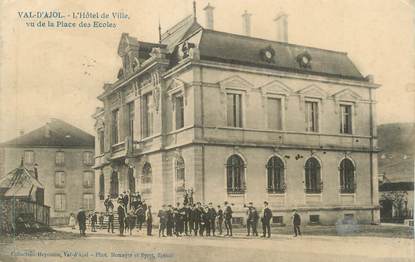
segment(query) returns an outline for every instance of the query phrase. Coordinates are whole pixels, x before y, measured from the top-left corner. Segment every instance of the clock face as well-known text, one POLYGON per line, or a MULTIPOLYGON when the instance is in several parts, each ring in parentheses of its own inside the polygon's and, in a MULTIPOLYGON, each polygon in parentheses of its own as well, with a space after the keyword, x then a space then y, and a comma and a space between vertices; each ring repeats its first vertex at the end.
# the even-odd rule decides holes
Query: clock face
POLYGON ((303 64, 307 65, 309 62, 309 60, 307 56, 303 56, 302 59, 303 64))
POLYGON ((272 57, 272 53, 270 51, 266 51, 265 54, 265 56, 267 59, 271 59, 272 57))

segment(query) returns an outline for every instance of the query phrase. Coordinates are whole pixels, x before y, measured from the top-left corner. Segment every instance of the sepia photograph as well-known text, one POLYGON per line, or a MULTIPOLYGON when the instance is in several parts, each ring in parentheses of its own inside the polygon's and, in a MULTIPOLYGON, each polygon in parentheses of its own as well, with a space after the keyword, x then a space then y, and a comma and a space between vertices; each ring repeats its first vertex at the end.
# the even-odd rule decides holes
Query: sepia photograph
POLYGON ((415 0, 62 0, 0 0, 0 261, 147 261, 222 262, 269 261, 415 261, 414 222, 415 134, 415 0))

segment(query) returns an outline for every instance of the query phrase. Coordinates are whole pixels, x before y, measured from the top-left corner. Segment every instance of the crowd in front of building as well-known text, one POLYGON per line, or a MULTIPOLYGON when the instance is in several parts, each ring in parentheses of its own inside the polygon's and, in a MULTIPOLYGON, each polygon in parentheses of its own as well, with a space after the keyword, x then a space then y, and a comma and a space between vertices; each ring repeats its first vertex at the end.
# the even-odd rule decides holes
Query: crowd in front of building
MULTIPOLYGON (((233 204, 224 201, 223 208, 220 204, 214 207, 213 203, 203 204, 199 202, 194 203, 192 190, 185 191, 183 203, 177 202, 175 206, 170 204, 163 204, 157 215, 159 220, 158 227, 158 237, 205 236, 233 236, 232 224, 233 204)), ((146 236, 153 236, 153 214, 151 209, 151 205, 147 205, 145 201, 141 199, 140 193, 136 193, 124 192, 117 197, 117 210, 109 194, 105 200, 105 212, 92 212, 88 214, 81 208, 77 215, 77 220, 81 236, 86 236, 86 230, 87 220, 90 221, 91 232, 97 232, 97 224, 101 230, 106 226, 108 233, 114 233, 114 225, 115 213, 118 218, 119 235, 124 236, 128 230, 131 236, 134 229, 142 230, 143 224, 146 224, 146 236), (106 217, 107 224, 104 226, 104 217, 106 217)), ((271 238, 271 226, 272 212, 267 201, 263 201, 263 209, 259 212, 252 202, 243 206, 246 210, 246 224, 247 236, 258 236, 258 226, 260 220, 262 225, 262 233, 261 237, 271 238)), ((300 228, 301 218, 297 211, 293 209, 292 221, 294 229, 294 236, 301 235, 300 228)), ((75 217, 71 215, 70 222, 70 226, 75 230, 75 217)))

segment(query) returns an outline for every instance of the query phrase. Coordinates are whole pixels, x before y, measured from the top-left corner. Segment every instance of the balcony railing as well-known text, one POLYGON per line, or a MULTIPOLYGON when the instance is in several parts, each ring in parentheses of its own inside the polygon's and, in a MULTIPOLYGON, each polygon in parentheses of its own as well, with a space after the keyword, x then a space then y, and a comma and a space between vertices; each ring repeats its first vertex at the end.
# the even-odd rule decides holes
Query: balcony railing
POLYGON ((227 189, 227 193, 230 194, 244 194, 246 190, 246 187, 228 187, 227 189))
POLYGON ((267 187, 267 192, 270 194, 282 194, 286 192, 286 189, 287 187, 285 183, 281 184, 277 184, 276 186, 271 186, 267 187))
POLYGON ((285 190, 282 188, 267 188, 267 192, 270 194, 281 194, 285 193, 285 190))
POLYGON ((310 194, 319 194, 323 191, 322 190, 321 188, 307 188, 309 189, 305 189, 305 193, 310 194))
POLYGON ((340 187, 340 193, 345 194, 350 194, 355 193, 356 188, 356 184, 352 184, 354 185, 348 185, 344 186, 344 185, 340 187))
POLYGON ((118 143, 111 146, 113 151, 113 152, 117 152, 118 151, 123 150, 125 149, 124 142, 125 141, 118 143))

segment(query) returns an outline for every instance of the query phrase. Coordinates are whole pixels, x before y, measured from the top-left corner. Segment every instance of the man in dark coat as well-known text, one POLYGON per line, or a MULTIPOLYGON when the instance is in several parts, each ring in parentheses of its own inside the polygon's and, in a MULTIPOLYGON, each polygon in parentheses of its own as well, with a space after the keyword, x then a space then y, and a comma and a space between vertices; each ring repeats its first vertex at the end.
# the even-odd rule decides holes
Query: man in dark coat
POLYGON ((255 207, 252 207, 251 214, 251 219, 252 235, 254 236, 258 236, 257 228, 259 217, 258 212, 255 207))
POLYGON ((180 205, 179 201, 178 203, 177 201, 176 208, 175 207, 173 211, 174 211, 174 217, 175 231, 174 231, 176 236, 181 236, 183 232, 184 222, 183 220, 184 216, 184 211, 180 205))
POLYGON ((292 222, 293 220, 294 233, 294 237, 298 237, 296 236, 299 235, 301 236, 300 228, 301 222, 301 218, 299 214, 298 215, 297 210, 294 209, 293 211, 292 222))
POLYGON ((197 236, 199 231, 200 231, 202 215, 202 210, 201 203, 199 202, 197 202, 196 206, 193 211, 194 230, 195 237, 196 236, 197 236))
POLYGON ((222 210, 220 205, 218 205, 217 208, 218 208, 217 213, 217 223, 219 231, 219 235, 222 235, 222 226, 224 217, 223 210, 222 210))
POLYGON ((139 202, 137 209, 136 208, 137 222, 137 226, 140 231, 141 231, 142 227, 143 222, 144 224, 145 218, 145 214, 147 207, 147 206, 144 201, 140 203, 139 202))
MULTIPOLYGON (((215 236, 215 227, 216 227, 215 223, 217 214, 216 211, 213 206, 212 203, 209 203, 208 212, 209 224, 209 228, 212 233, 213 236, 215 236)), ((210 231, 209 234, 210 236, 210 231)))
POLYGON ((114 233, 114 219, 113 208, 112 208, 107 212, 108 214, 108 234, 110 231, 111 228, 111 233, 114 233))
MULTIPOLYGON (((182 209, 183 216, 183 220, 184 232, 187 237, 189 235, 189 231, 190 213, 190 208, 187 202, 182 209)), ((191 235, 191 231, 190 229, 190 233, 191 235)))
POLYGON ((158 213, 159 221, 159 237, 163 236, 163 237, 167 236, 165 234, 165 231, 167 223, 167 218, 166 205, 162 205, 162 209, 160 209, 158 213))
POLYGON ((131 195, 130 204, 131 209, 137 210, 138 206, 139 208, 140 200, 141 200, 139 196, 139 193, 134 193, 131 195))
POLYGON ((91 216, 91 232, 96 232, 97 216, 97 212, 93 212, 91 216))
POLYGON ((152 236, 152 220, 151 205, 148 205, 147 209, 146 210, 146 215, 145 213, 147 228, 147 234, 148 236, 152 236))
POLYGON ((86 230, 86 223, 87 217, 85 212, 81 207, 77 215, 77 217, 80 233, 81 236, 86 236, 85 232, 86 230))
POLYGON ((272 217, 272 213, 269 207, 268 206, 268 202, 266 201, 264 201, 264 209, 263 211, 261 220, 263 228, 263 233, 262 237, 266 237, 267 233, 269 239, 271 235, 270 228, 270 221, 272 217))
POLYGON ((203 236, 205 231, 206 231, 206 236, 210 236, 210 224, 208 211, 208 207, 206 205, 201 208, 201 217, 200 228, 199 232, 200 236, 203 236))
POLYGON ((171 205, 168 205, 168 209, 166 213, 167 221, 167 236, 173 236, 174 222, 174 218, 173 209, 171 205))
POLYGON ((108 196, 107 194, 107 197, 104 202, 104 205, 106 209, 106 211, 107 213, 109 209, 113 209, 114 208, 114 204, 113 204, 111 199, 109 194, 108 196))
POLYGON ((252 213, 251 215, 252 206, 252 202, 250 202, 248 208, 245 204, 244 207, 245 209, 246 207, 246 222, 247 236, 250 236, 251 225, 252 213))
POLYGON ((118 210, 117 208, 118 214, 119 226, 120 236, 123 236, 125 226, 126 212, 125 208, 122 201, 119 203, 118 210))
POLYGON ((226 236, 232 236, 232 213, 233 213, 232 209, 228 203, 229 202, 224 202, 225 207, 224 214, 225 221, 225 225, 227 232, 226 236))
POLYGON ((124 205, 125 211, 126 211, 128 210, 129 198, 128 194, 127 194, 125 190, 124 193, 122 201, 124 205))
POLYGON ((189 207, 189 233, 191 236, 193 232, 194 234, 195 227, 194 214, 195 208, 195 204, 190 204, 189 207))
POLYGON ((129 212, 128 212, 126 220, 126 228, 128 227, 130 235, 132 235, 132 232, 135 227, 136 221, 136 215, 131 211, 129 212))

